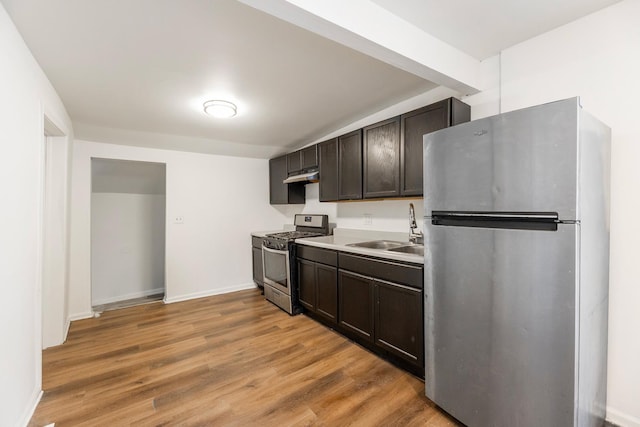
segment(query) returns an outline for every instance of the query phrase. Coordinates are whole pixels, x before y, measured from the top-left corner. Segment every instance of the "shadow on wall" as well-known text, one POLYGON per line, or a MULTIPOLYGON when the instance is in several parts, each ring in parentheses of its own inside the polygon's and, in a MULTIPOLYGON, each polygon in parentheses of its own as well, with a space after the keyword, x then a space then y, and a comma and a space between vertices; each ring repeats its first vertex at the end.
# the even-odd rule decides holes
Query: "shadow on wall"
POLYGON ((341 228, 377 230, 382 231, 409 232, 409 204, 414 203, 416 219, 419 229, 423 230, 424 203, 422 198, 409 198, 401 200, 391 200, 328 202, 319 202, 319 183, 310 183, 305 186, 306 195, 304 205, 272 205, 272 207, 281 213, 286 220, 286 224, 292 224, 294 215, 302 213, 327 214, 330 222, 341 228))
POLYGON ((408 199, 402 200, 361 201, 357 202, 345 202, 337 204, 337 223, 339 227, 344 228, 367 229, 385 231, 409 232, 409 204, 413 202, 415 209, 416 221, 420 229, 423 229, 423 224, 424 208, 422 199, 408 199))

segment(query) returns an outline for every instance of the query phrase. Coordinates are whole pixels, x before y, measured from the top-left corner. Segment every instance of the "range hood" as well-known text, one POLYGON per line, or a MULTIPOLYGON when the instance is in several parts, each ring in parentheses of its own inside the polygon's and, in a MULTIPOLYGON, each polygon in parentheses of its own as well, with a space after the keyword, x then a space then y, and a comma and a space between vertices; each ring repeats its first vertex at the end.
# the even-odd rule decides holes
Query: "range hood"
POLYGON ((284 184, 299 182, 319 182, 319 171, 312 171, 304 173, 290 176, 283 181, 284 184))

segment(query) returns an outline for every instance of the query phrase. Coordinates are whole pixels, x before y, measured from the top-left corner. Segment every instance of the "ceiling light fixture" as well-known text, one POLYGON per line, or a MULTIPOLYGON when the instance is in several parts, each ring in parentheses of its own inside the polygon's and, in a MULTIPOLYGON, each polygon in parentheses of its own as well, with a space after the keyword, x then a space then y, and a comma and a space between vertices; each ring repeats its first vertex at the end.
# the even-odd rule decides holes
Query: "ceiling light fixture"
POLYGON ((205 113, 214 117, 219 118, 229 118, 234 117, 237 113, 237 106, 231 102, 222 100, 208 100, 203 105, 205 113))

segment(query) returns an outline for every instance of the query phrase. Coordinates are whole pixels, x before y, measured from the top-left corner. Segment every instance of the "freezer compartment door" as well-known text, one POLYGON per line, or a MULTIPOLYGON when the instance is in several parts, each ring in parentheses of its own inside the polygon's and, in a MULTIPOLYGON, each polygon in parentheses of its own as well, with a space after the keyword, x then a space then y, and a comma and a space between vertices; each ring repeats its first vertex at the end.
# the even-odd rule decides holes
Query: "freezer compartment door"
POLYGON ((424 140, 424 189, 425 213, 433 210, 526 212, 547 211, 558 212, 560 219, 569 220, 576 219, 578 168, 578 99, 574 98, 503 114, 462 124, 425 135, 424 140))
POLYGON ((556 231, 559 223, 558 214, 553 212, 542 212, 538 213, 528 212, 524 213, 510 212, 468 212, 432 211, 430 220, 433 225, 475 227, 530 230, 535 230, 556 231))
POLYGON ((440 226, 425 222, 426 251, 425 256, 425 380, 426 396, 468 426, 569 426, 574 424, 574 381, 576 294, 576 242, 579 225, 557 224, 557 231, 440 226))

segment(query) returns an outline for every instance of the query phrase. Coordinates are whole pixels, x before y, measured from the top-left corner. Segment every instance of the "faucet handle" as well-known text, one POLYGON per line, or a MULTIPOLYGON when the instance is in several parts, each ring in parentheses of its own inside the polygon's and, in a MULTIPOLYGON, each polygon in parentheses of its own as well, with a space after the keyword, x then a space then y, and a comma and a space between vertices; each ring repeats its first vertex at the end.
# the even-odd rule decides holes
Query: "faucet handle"
POLYGON ((417 226, 417 225, 415 217, 415 211, 413 203, 410 203, 409 206, 410 227, 412 230, 418 227, 417 226))
POLYGON ((419 231, 417 232, 411 232, 410 235, 409 240, 411 243, 418 244, 424 244, 424 237, 423 232, 419 231))

